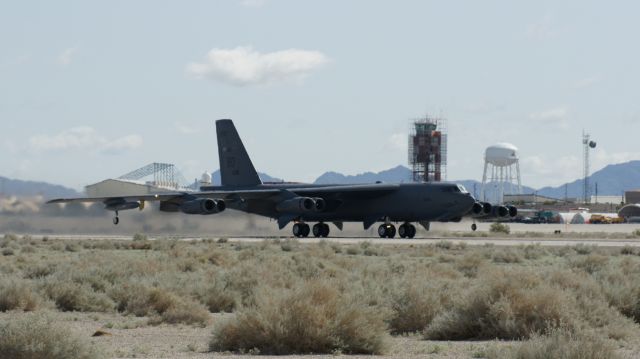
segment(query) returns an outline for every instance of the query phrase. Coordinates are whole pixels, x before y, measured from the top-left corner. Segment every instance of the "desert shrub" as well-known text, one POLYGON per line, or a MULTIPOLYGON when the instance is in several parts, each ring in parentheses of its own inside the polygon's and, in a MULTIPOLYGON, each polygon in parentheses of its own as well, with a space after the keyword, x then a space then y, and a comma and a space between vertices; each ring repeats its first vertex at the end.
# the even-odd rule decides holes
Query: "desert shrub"
POLYGON ((14 255, 15 252, 14 251, 12 248, 10 248, 6 247, 8 248, 3 248, 1 252, 3 256, 9 256, 14 255))
POLYGON ((635 255, 635 248, 629 245, 626 245, 620 249, 620 254, 625 255, 635 255))
POLYGON ((455 262, 456 269, 462 273, 467 277, 472 278, 476 278, 477 274, 480 267, 486 264, 486 259, 481 253, 477 252, 471 252, 466 254, 455 262))
POLYGON ((55 273, 56 269, 56 265, 52 263, 37 263, 26 268, 25 267, 24 274, 25 278, 33 279, 42 278, 55 273))
POLYGON ((132 240, 135 241, 146 241, 148 239, 147 235, 140 233, 135 233, 133 236, 132 240))
POLYGON ((314 281, 300 284, 291 289, 284 289, 275 293, 268 291, 257 297, 255 305, 241 309, 236 316, 231 319, 216 324, 210 344, 210 351, 223 351, 244 352, 257 350, 262 354, 327 353, 341 352, 346 353, 378 354, 383 351, 385 339, 385 325, 379 314, 372 308, 337 290, 336 286, 325 282, 314 281))
MULTIPOLYGON (((544 248, 538 243, 539 244, 532 244, 524 246, 524 257, 529 260, 536 260, 548 254, 546 249, 544 248)), ((537 232, 526 232, 529 233, 539 233, 537 232)))
POLYGON ((92 290, 90 286, 62 280, 51 280, 44 283, 44 290, 47 296, 55 302, 57 308, 64 311, 99 312, 109 312, 113 310, 114 305, 113 301, 103 293, 97 293, 92 290))
POLYGON ((206 326, 210 318, 209 313, 201 304, 193 301, 182 298, 178 303, 173 303, 158 315, 151 318, 149 322, 151 324, 161 324, 159 323, 175 324, 180 323, 184 324, 206 326))
POLYGON ((574 268, 577 268, 583 270, 588 273, 592 274, 600 270, 608 264, 609 259, 607 256, 596 254, 591 254, 579 257, 570 261, 570 265, 574 268))
POLYGON ((211 313, 228 312, 232 312, 236 306, 236 300, 235 293, 229 289, 225 288, 226 284, 221 277, 215 279, 214 283, 202 288, 198 294, 201 303, 203 303, 211 313))
POLYGON ((417 332, 424 330, 438 313, 442 311, 443 307, 443 297, 452 295, 447 289, 446 282, 431 280, 433 281, 416 280, 412 278, 402 282, 399 287, 394 289, 390 304, 392 313, 389 322, 389 326, 393 334, 417 332))
POLYGON ((493 262, 498 263, 518 263, 522 262, 523 258, 519 253, 512 249, 508 248, 502 248, 504 249, 497 250, 492 254, 492 258, 493 262))
POLYGON ((101 351, 94 347, 88 342, 74 335, 66 328, 54 325, 47 319, 41 316, 30 314, 4 323, 0 322, 0 357, 4 358, 21 359, 97 359, 105 357, 101 351))
POLYGON ((591 254, 594 248, 594 246, 590 245, 586 245, 582 243, 580 243, 576 245, 575 244, 574 249, 577 254, 584 255, 586 255, 591 254))
POLYGON ((435 244, 435 247, 439 249, 449 250, 453 248, 454 246, 452 242, 450 241, 441 240, 435 244))
POLYGON ((545 359, 552 358, 575 359, 615 359, 619 357, 616 353, 614 346, 603 338, 593 335, 577 335, 561 330, 553 330, 549 335, 536 335, 529 340, 523 342, 512 349, 497 350, 487 356, 491 359, 545 359))
POLYGON ((217 242, 217 243, 222 244, 226 243, 228 242, 228 238, 222 237, 218 239, 217 242))
POLYGON ((38 305, 39 301, 39 297, 36 293, 31 285, 24 282, 19 282, 15 280, 3 278, 4 279, 0 279, 0 312, 19 309, 19 310, 30 311, 34 310, 38 305))
POLYGON ((640 229, 637 229, 633 231, 632 234, 632 235, 636 237, 640 237, 640 229))
POLYGON ((490 225, 490 229, 489 229, 491 233, 500 233, 509 234, 510 232, 510 227, 507 225, 499 222, 495 222, 490 225))
POLYGON ((359 255, 360 253, 360 248, 352 245, 348 247, 347 246, 346 253, 349 255, 359 255))
POLYGON ((552 328, 565 327, 572 329, 577 326, 574 300, 560 289, 549 286, 541 277, 530 272, 519 270, 493 270, 485 273, 482 277, 475 280, 474 285, 461 295, 457 296, 457 302, 453 304, 452 308, 437 315, 424 332, 426 338, 438 340, 481 339, 515 339, 526 338, 536 333, 542 333, 552 328))
POLYGON ((150 324, 171 323, 179 323, 205 325, 209 319, 208 311, 200 304, 198 304, 186 298, 181 298, 165 289, 157 288, 150 288, 140 285, 130 285, 126 284, 112 289, 108 295, 116 301, 116 310, 137 316, 146 316, 151 317, 150 324))

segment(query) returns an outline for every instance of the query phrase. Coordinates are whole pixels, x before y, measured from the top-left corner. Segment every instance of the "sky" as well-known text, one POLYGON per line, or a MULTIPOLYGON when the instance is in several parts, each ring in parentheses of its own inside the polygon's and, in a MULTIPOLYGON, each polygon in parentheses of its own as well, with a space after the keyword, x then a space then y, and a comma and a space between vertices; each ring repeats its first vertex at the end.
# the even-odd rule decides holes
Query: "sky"
POLYGON ((312 181, 327 170, 353 174, 407 165, 407 137, 410 120, 427 115, 445 117, 448 123, 448 180, 482 179, 484 148, 499 142, 510 142, 519 148, 523 184, 535 187, 563 184, 582 175, 582 133, 585 129, 599 145, 591 152, 593 172, 609 164, 640 159, 640 92, 639 1, 333 1, 239 0, 217 1, 0 1, 0 175, 20 179, 45 181, 79 189, 86 185, 123 174, 152 162, 175 163, 189 180, 218 167, 214 120, 232 118, 258 171, 291 181, 312 181))

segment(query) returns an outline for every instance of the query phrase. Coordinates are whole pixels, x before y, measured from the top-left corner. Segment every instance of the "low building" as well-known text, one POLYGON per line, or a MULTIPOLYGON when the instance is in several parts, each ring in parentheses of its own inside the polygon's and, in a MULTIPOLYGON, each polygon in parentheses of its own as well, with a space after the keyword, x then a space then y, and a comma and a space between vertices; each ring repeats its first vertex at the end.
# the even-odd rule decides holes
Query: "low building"
POLYGON ((505 204, 542 204, 553 203, 564 202, 564 200, 543 196, 536 194, 505 194, 503 198, 505 204))
POLYGON ((167 192, 175 192, 175 189, 165 188, 142 182, 137 182, 128 180, 114 179, 108 179, 85 187, 85 190, 88 197, 102 197, 125 196, 146 195, 167 192))
POLYGON ((640 203, 640 189, 635 190, 625 191, 625 200, 624 202, 628 204, 640 203))
POLYGON ((614 204, 618 205, 622 203, 623 203, 624 199, 623 196, 617 195, 619 196, 593 196, 592 194, 591 198, 591 202, 589 203, 608 204, 614 204))

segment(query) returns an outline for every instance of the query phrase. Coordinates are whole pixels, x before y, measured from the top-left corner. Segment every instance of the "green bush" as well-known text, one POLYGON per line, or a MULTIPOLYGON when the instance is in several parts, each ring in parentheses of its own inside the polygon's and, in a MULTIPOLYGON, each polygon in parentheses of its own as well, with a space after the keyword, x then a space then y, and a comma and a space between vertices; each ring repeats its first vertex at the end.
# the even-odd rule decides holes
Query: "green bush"
POLYGON ((65 328, 53 325, 51 321, 41 316, 32 314, 23 316, 18 319, 0 323, 0 357, 4 358, 19 359, 98 359, 105 357, 101 351, 94 347, 88 342, 76 336, 65 328))

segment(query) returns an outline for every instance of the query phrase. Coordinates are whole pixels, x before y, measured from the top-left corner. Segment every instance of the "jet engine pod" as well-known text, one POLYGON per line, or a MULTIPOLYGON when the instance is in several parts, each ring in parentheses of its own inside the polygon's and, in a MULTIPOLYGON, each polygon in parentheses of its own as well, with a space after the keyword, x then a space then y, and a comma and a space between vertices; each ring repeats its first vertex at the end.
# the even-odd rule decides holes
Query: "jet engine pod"
POLYGON ((483 213, 484 207, 483 209, 483 204, 479 202, 475 202, 471 210, 471 213, 474 215, 479 215, 483 213))
POLYGON ((221 206, 219 206, 218 202, 212 199, 207 198, 203 198, 185 202, 180 205, 180 211, 187 214, 198 214, 205 215, 217 213, 222 211, 225 209, 225 205, 223 201, 221 206))
POLYGON ((316 206, 316 202, 312 198, 306 197, 294 197, 294 198, 287 200, 281 202, 276 205, 276 209, 278 212, 293 213, 303 213, 315 210, 316 206))
POLYGON ((509 214, 510 217, 514 217, 517 216, 518 212, 517 208, 514 206, 507 206, 509 214))
POLYGON ((509 215, 509 210, 507 207, 503 206, 494 206, 492 210, 492 215, 496 217, 505 217, 509 215))
POLYGON ((492 213, 492 205, 490 203, 486 202, 482 202, 483 212, 486 215, 488 215, 492 213))
POLYGON ((324 199, 320 198, 313 198, 313 199, 315 203, 315 211, 320 212, 324 211, 326 208, 326 203, 324 199))

